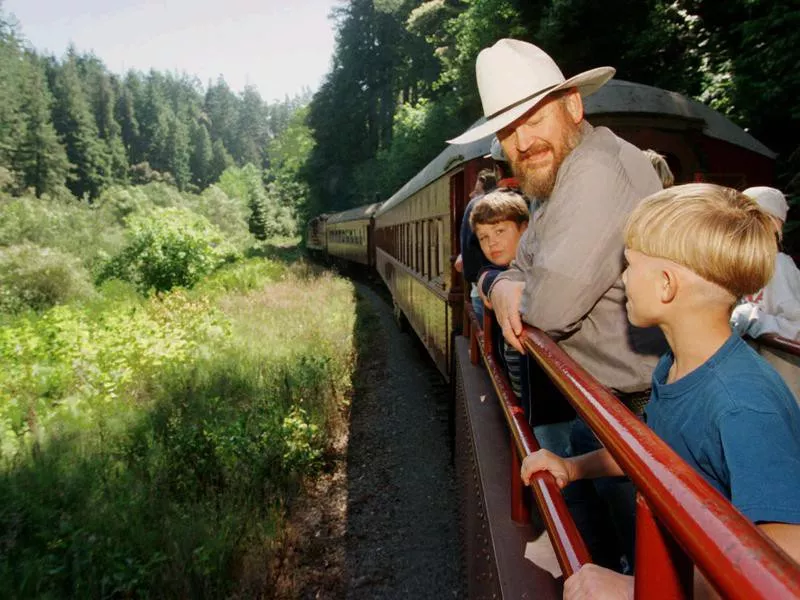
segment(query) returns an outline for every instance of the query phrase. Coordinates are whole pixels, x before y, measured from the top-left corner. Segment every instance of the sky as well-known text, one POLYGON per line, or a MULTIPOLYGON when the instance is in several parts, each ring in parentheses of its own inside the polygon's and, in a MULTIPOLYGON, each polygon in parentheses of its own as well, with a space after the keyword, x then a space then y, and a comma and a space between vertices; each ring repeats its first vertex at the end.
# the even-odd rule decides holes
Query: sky
POLYGON ((222 74, 233 91, 242 91, 247 84, 256 86, 264 100, 271 101, 300 93, 304 86, 316 91, 330 67, 334 46, 334 23, 329 16, 333 7, 343 5, 343 0, 0 0, 3 12, 17 16, 22 34, 39 53, 53 53, 60 58, 72 42, 79 52, 93 52, 114 73, 121 74, 129 69, 185 72, 198 77, 204 86, 222 74))

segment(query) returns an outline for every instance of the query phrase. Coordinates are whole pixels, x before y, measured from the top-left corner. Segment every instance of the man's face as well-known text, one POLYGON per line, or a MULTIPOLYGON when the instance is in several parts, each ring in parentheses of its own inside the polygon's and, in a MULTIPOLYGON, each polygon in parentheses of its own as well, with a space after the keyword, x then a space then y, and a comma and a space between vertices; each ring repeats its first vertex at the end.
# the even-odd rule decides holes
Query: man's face
POLYGON ((583 109, 579 93, 575 91, 565 96, 546 100, 508 126, 498 132, 497 136, 516 176, 519 180, 523 191, 528 197, 543 199, 549 197, 553 190, 558 170, 565 158, 580 143, 580 131, 579 127, 583 114, 583 109))

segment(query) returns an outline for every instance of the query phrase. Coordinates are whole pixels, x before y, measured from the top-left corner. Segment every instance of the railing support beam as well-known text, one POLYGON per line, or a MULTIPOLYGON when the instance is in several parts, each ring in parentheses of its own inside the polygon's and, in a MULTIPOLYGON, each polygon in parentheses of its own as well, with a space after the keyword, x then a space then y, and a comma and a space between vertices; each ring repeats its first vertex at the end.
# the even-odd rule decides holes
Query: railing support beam
POLYGON ((669 533, 660 526, 646 500, 641 494, 637 494, 636 503, 636 561, 635 598, 650 600, 691 600, 693 596, 693 564, 669 533))

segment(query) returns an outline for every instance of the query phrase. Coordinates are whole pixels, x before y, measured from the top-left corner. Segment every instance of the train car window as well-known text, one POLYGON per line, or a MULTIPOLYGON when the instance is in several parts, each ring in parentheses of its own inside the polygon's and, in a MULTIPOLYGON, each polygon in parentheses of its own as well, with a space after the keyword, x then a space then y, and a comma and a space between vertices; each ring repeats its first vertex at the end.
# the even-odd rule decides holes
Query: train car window
POLYGON ((423 248, 424 250, 423 241, 422 229, 423 223, 419 221, 415 223, 416 232, 415 247, 416 262, 415 269, 419 274, 423 269, 423 248))
POLYGON ((423 232, 422 237, 422 273, 423 277, 430 278, 429 257, 428 247, 429 241, 429 222, 426 220, 421 223, 423 232))
POLYGON ((438 233, 437 238, 438 271, 441 276, 445 271, 445 257, 443 240, 444 236, 444 223, 442 217, 437 220, 437 229, 438 233))

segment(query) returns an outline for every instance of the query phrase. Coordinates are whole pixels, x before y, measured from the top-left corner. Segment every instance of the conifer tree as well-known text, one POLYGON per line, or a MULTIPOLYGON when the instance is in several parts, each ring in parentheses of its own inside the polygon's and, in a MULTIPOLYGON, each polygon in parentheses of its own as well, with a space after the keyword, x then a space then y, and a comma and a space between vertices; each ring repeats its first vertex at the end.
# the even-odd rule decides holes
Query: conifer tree
POLYGON ((199 187, 203 188, 210 182, 211 170, 211 165, 213 157, 213 152, 211 139, 205 124, 196 121, 192 123, 190 135, 191 155, 190 161, 191 181, 199 187))
POLYGON ((167 134, 164 147, 164 158, 166 169, 172 174, 179 189, 183 190, 189 182, 191 176, 190 161, 189 135, 186 126, 182 120, 173 114, 169 114, 167 124, 167 134))
POLYGON ((226 169, 234 164, 233 159, 223 144, 222 140, 215 140, 212 145, 212 157, 209 169, 209 174, 208 183, 216 182, 226 169))
POLYGON ((61 144, 51 119, 51 105, 53 100, 46 83, 44 73, 34 54, 26 53, 27 73, 20 90, 20 95, 24 99, 22 108, 24 127, 15 152, 14 162, 16 169, 21 175, 23 188, 33 188, 37 197, 47 192, 52 192, 65 184, 70 167, 65 148, 61 144))
POLYGON ((65 144, 68 158, 72 166, 68 187, 76 196, 93 198, 98 196, 103 187, 109 182, 109 170, 108 159, 103 142, 99 138, 97 127, 79 78, 74 54, 70 53, 64 63, 53 68, 54 90, 55 101, 53 111, 54 125, 65 144))

